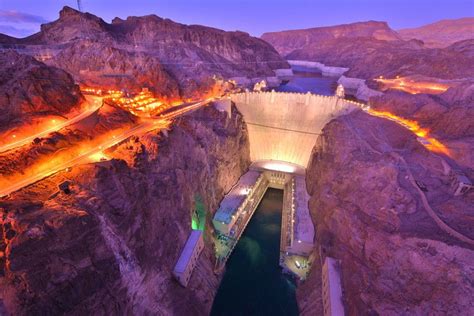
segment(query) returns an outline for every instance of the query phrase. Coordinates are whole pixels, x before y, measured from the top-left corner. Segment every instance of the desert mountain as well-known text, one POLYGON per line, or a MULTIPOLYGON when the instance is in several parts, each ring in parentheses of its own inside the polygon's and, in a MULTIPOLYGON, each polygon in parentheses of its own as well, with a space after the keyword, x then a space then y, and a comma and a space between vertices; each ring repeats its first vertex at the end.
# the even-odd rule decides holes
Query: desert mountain
POLYGON ((302 49, 313 43, 319 43, 333 40, 341 38, 349 38, 370 37, 379 40, 392 41, 402 39, 394 30, 390 29, 386 22, 372 21, 360 22, 349 24, 325 27, 318 27, 306 29, 282 31, 283 32, 271 32, 262 34, 262 38, 272 44, 281 54, 286 55, 295 50, 302 49))
MULTIPOLYGON (((208 84, 208 79, 214 75, 226 77, 243 76, 254 77, 274 75, 273 69, 288 68, 286 61, 266 42, 242 32, 227 32, 213 28, 195 25, 185 25, 153 15, 138 17, 130 17, 125 20, 118 18, 109 23, 89 13, 83 13, 65 6, 61 11, 58 20, 42 25, 40 32, 24 39, 15 39, 14 44, 23 46, 33 54, 49 54, 47 63, 66 69, 79 82, 85 84, 102 84, 108 87, 133 89, 142 87, 144 81, 148 82, 147 87, 157 94, 167 94, 172 95, 178 93, 188 95, 208 84), (131 84, 137 78, 135 84, 131 84)), ((0 44, 12 44, 12 39, 7 37, 4 42, 0 36, 0 44)))
POLYGON ((17 52, 10 51, 0 54, 0 126, 4 128, 15 123, 25 123, 31 118, 35 116, 48 115, 65 115, 73 108, 79 105, 83 99, 79 88, 74 82, 72 77, 64 71, 60 69, 46 65, 29 56, 16 53, 17 52))
POLYGON ((469 17, 465 18, 448 20, 443 20, 430 24, 415 28, 402 29, 398 31, 401 37, 406 40, 415 39, 422 40, 427 47, 446 47, 456 42, 474 38, 474 17, 469 17))
POLYGON ((427 48, 420 40, 405 41, 384 22, 363 22, 331 27, 323 27, 304 30, 286 31, 265 34, 261 37, 275 46, 277 50, 289 60, 304 60, 320 62, 330 66, 337 66, 351 68, 346 75, 366 79, 381 76, 393 77, 398 75, 405 76, 417 74, 445 79, 453 79, 471 77, 474 72, 474 61, 472 57, 472 46, 468 43, 456 43, 449 47, 438 49, 427 48))

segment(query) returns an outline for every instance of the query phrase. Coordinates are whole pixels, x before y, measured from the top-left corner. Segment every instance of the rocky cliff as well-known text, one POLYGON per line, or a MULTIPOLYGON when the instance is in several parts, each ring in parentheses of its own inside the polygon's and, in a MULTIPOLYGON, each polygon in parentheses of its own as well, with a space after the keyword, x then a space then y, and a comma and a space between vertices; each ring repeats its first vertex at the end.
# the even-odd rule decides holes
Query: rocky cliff
POLYGON ((302 315, 321 315, 321 274, 319 256, 341 259, 344 300, 349 315, 414 315, 427 314, 442 315, 449 314, 468 315, 474 312, 472 281, 474 277, 474 246, 452 236, 435 218, 442 218, 445 223, 472 240, 474 236, 472 216, 474 201, 474 192, 464 196, 454 197, 450 191, 447 179, 443 174, 439 156, 434 155, 418 143, 413 135, 393 122, 369 116, 362 112, 355 112, 330 122, 325 128, 315 147, 307 171, 307 186, 311 196, 310 207, 317 234, 315 251, 317 257, 308 281, 299 288, 297 293, 302 315))
POLYGON ((442 94, 437 96, 423 94, 413 95, 402 92, 390 91, 381 96, 371 98, 369 104, 375 109, 382 111, 387 111, 402 117, 416 121, 424 128, 428 129, 437 138, 448 147, 452 157, 459 163, 474 171, 474 154, 472 150, 474 143, 474 83, 465 83, 455 87, 451 88, 442 94))
MULTIPOLYGON (((19 39, 14 43, 21 44, 23 48, 33 54, 40 54, 44 51, 51 53, 48 63, 68 70, 79 83, 102 85, 119 89, 135 90, 145 85, 157 94, 168 93, 171 97, 179 91, 181 95, 187 97, 196 93, 202 93, 212 85, 211 78, 215 75, 227 78, 239 76, 250 77, 274 76, 273 69, 290 68, 273 47, 264 41, 242 32, 227 32, 213 28, 196 25, 185 25, 153 15, 138 17, 130 17, 125 20, 116 18, 110 24, 91 14, 77 11, 65 6, 61 11, 58 20, 43 25, 40 32, 24 39, 19 39)), ((12 42, 11 38, 0 38, 0 43, 9 46, 12 42)))
POLYGON ((416 74, 446 79, 450 79, 471 77, 474 72, 474 61, 471 53, 472 49, 467 47, 464 51, 451 47, 440 49, 433 49, 425 47, 422 41, 418 40, 405 41, 400 38, 397 33, 389 28, 386 23, 378 22, 364 22, 346 25, 270 33, 265 34, 261 37, 275 46, 280 53, 290 60, 305 60, 319 62, 329 66, 347 67, 351 69, 344 75, 351 77, 367 79, 382 76, 388 77, 407 76, 416 74))
POLYGON ((402 38, 407 40, 414 39, 422 40, 427 47, 445 47, 457 42, 474 38, 474 17, 468 17, 466 18, 439 21, 431 24, 425 25, 415 28, 410 28, 398 30, 398 33, 402 38))
POLYGON ((44 64, 29 56, 19 54, 13 51, 8 51, 0 54, 0 131, 11 126, 22 123, 26 123, 34 117, 40 117, 46 115, 64 115, 68 113, 73 109, 77 107, 83 102, 83 98, 78 86, 74 82, 72 77, 62 70, 55 67, 51 67, 44 64))
POLYGON ((66 313, 72 315, 103 314, 208 315, 219 280, 213 273, 213 247, 210 236, 211 230, 210 219, 224 193, 228 191, 249 165, 249 150, 247 133, 240 114, 234 108, 232 118, 210 107, 202 109, 178 119, 168 132, 151 132, 139 138, 135 137, 106 153, 115 158, 110 161, 76 167, 68 172, 62 172, 19 191, 0 202, 1 216, 1 297, 3 312, 17 315, 66 313), (187 289, 182 287, 172 278, 171 272, 190 231, 194 204, 199 200, 203 202, 208 212, 204 248, 187 289))
POLYGON ((392 41, 399 41, 401 38, 395 31, 390 28, 386 22, 374 21, 359 22, 334 26, 324 27, 320 27, 305 29, 276 32, 270 32, 262 34, 262 39, 272 44, 281 54, 286 55, 296 50, 305 48, 308 44, 315 43, 321 43, 340 38, 359 38, 370 37, 377 40, 392 41))

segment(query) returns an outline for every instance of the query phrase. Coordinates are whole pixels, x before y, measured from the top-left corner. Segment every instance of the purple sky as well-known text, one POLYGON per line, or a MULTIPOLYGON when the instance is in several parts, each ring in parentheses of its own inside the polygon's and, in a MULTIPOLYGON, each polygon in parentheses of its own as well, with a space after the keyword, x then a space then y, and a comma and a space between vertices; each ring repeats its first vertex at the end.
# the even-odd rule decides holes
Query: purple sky
MULTIPOLYGON (((131 15, 139 15, 154 14, 187 24, 201 24, 227 30, 243 30, 259 37, 263 32, 331 25, 360 21, 373 20, 387 21, 393 29, 417 26, 445 19, 474 16, 474 0, 285 0, 139 0, 82 0, 84 10, 99 16, 109 22, 115 15, 124 18, 131 15)), ((77 8, 76 1, 46 0, 0 0, 0 33, 21 37, 37 32, 40 24, 57 19, 59 10, 65 5, 77 8)))

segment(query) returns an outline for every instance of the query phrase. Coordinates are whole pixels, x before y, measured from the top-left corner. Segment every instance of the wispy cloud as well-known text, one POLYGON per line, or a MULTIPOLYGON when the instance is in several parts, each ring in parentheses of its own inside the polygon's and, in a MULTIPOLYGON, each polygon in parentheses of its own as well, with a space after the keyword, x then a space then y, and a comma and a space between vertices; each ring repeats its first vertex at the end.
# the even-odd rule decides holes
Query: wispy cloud
POLYGON ((15 23, 32 23, 37 24, 49 22, 46 19, 40 16, 17 11, 9 10, 0 10, 0 22, 15 23))
POLYGON ((0 24, 0 33, 6 34, 14 37, 18 37, 20 38, 28 36, 36 32, 37 31, 33 29, 19 28, 10 25, 6 25, 0 24))

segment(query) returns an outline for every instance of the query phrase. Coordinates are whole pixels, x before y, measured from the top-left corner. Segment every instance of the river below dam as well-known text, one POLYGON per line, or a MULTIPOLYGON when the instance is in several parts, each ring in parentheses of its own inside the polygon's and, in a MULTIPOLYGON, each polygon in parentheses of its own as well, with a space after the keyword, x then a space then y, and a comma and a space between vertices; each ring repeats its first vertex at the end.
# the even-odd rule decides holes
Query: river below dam
POLYGON ((292 69, 295 75, 290 79, 288 83, 281 85, 275 90, 281 92, 294 92, 303 93, 310 92, 316 94, 329 96, 334 95, 338 77, 325 77, 320 74, 318 70, 311 68, 300 66, 293 66, 292 69))
POLYGON ((269 315, 275 316, 282 315, 298 315, 298 309, 295 294, 296 287, 291 277, 282 273, 279 263, 279 256, 281 221, 281 214, 283 203, 283 191, 269 188, 263 198, 227 263, 226 270, 214 301, 211 313, 212 316, 269 315))

